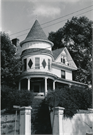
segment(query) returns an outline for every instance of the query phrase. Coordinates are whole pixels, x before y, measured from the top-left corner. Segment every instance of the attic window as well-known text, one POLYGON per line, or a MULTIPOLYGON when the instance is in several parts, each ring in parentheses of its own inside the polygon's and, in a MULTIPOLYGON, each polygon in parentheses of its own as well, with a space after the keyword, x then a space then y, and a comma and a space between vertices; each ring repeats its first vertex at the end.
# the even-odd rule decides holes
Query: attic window
POLYGON ((65 57, 62 56, 61 58, 61 62, 65 64, 66 60, 65 61, 65 57))

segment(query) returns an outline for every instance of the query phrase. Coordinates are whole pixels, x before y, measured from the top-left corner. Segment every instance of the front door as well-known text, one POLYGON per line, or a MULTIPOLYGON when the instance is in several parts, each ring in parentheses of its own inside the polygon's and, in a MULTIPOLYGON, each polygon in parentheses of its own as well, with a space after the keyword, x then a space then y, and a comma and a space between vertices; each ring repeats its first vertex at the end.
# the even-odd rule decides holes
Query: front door
POLYGON ((39 91, 40 88, 39 85, 34 85, 34 92, 39 93, 40 89, 39 91))

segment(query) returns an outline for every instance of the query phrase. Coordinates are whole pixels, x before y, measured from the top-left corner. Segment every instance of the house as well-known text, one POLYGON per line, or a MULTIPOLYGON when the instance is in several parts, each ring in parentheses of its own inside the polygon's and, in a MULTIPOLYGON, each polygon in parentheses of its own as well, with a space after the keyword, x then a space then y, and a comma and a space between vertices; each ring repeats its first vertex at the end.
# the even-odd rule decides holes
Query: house
POLYGON ((22 52, 21 55, 23 65, 22 69, 22 73, 19 78, 19 90, 24 89, 29 89, 27 90, 32 91, 35 93, 39 95, 46 95, 49 90, 54 90, 57 88, 61 88, 65 86, 69 86, 74 85, 81 87, 86 87, 86 85, 82 83, 74 81, 73 80, 72 70, 73 71, 77 70, 77 67, 72 58, 69 52, 66 47, 52 51, 53 43, 47 39, 46 35, 45 34, 38 21, 36 20, 34 24, 28 34, 26 38, 20 44, 22 52))

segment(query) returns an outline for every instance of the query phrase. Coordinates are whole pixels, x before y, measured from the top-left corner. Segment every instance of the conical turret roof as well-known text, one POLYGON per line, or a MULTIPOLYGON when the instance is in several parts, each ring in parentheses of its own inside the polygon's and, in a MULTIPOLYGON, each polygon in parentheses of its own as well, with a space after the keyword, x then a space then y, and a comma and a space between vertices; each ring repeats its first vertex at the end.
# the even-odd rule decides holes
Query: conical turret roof
POLYGON ((20 45, 23 46, 21 45, 27 42, 34 41, 39 41, 37 40, 41 41, 44 41, 50 43, 53 47, 53 43, 50 41, 48 39, 46 35, 40 25, 38 21, 39 20, 36 20, 33 25, 28 34, 24 41, 21 42, 20 45))
POLYGON ((36 20, 28 34, 26 38, 27 40, 29 38, 33 40, 36 39, 40 39, 47 40, 47 36, 45 34, 38 21, 36 20))

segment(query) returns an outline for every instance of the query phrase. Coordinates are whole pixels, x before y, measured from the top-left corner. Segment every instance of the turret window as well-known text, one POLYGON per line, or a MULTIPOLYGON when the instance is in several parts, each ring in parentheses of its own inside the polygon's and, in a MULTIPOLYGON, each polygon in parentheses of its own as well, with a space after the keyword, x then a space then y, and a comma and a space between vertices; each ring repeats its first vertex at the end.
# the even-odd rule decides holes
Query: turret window
POLYGON ((27 69, 27 59, 24 59, 24 71, 28 70, 27 69))
POLYGON ((50 70, 50 59, 48 59, 48 70, 50 70))
POLYGON ((35 60, 35 69, 40 69, 40 58, 36 57, 35 60))
POLYGON ((31 68, 33 64, 32 60, 30 59, 28 63, 29 68, 31 68))

